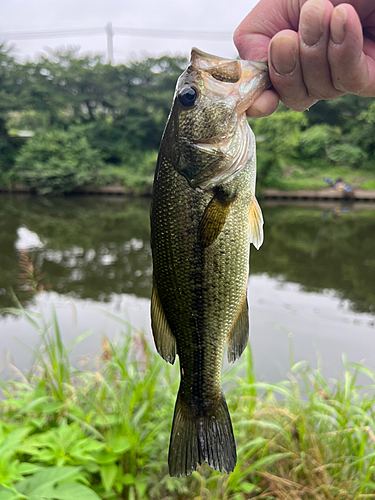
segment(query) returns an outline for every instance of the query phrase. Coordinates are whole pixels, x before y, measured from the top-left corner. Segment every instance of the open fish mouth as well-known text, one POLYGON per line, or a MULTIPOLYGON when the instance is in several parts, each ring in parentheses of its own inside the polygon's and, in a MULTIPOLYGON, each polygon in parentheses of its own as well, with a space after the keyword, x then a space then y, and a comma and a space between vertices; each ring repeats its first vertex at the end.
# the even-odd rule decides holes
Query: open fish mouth
MULTIPOLYGON (((253 153, 253 149, 251 146, 252 136, 249 132, 245 112, 263 91, 271 86, 268 74, 268 63, 243 61, 232 61, 241 70, 236 83, 227 82, 233 86, 233 90, 229 93, 230 99, 236 99, 237 103, 227 124, 225 132, 206 138, 194 141, 193 145, 196 149, 213 157, 219 157, 227 159, 218 170, 210 169, 204 173, 198 174, 195 178, 190 180, 192 186, 205 189, 218 183, 227 181, 242 170, 253 153)), ((217 79, 214 74, 204 77, 209 79, 209 88, 213 80, 217 79)))
POLYGON ((206 189, 227 181, 242 170, 254 153, 253 136, 249 131, 245 113, 259 95, 270 86, 267 63, 236 60, 220 58, 192 49, 190 64, 177 83, 177 93, 178 105, 175 111, 183 111, 187 109, 192 113, 193 121, 189 122, 189 115, 185 118, 184 134, 180 138, 181 147, 187 152, 183 154, 183 161, 174 168, 187 179, 192 188, 206 189), (199 134, 191 131, 196 124, 195 119, 199 121, 199 134))

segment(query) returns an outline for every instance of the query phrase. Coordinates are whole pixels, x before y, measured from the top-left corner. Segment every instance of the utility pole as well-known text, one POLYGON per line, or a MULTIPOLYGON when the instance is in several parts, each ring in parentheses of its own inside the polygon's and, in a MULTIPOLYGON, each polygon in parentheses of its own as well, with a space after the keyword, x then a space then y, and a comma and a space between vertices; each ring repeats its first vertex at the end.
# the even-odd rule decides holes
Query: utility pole
POLYGON ((114 33, 113 29, 112 24, 111 22, 108 22, 105 28, 105 30, 107 37, 107 62, 112 65, 113 59, 113 39, 114 33))

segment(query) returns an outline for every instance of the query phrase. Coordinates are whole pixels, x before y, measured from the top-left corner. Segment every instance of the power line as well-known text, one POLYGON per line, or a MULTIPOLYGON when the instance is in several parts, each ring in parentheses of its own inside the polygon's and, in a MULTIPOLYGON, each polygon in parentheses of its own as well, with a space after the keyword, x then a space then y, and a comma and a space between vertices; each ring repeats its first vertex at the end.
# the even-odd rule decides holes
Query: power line
POLYGON ((107 39, 107 61, 111 64, 113 60, 113 55, 114 51, 113 42, 114 35, 149 38, 154 38, 196 40, 227 41, 232 39, 232 32, 216 31, 182 30, 155 29, 120 27, 114 29, 110 22, 103 28, 73 28, 44 30, 26 31, 0 32, 0 40, 10 41, 36 39, 59 38, 106 35, 107 39))
MULTIPOLYGON (((126 36, 130 36, 150 38, 188 39, 200 39, 217 41, 218 40, 231 40, 232 32, 218 31, 179 30, 171 30, 139 28, 120 27, 118 28, 113 28, 112 35, 116 34, 126 36)), ((93 36, 106 34, 106 28, 70 28, 68 29, 38 30, 39 31, 10 31, 0 32, 0 39, 15 40, 46 38, 89 36, 93 36)))
POLYGON ((102 35, 105 33, 103 28, 90 28, 86 29, 80 28, 82 29, 70 29, 52 30, 30 31, 6 32, 0 32, 0 39, 15 40, 31 39, 42 38, 67 37, 83 36, 102 35))
POLYGON ((157 38, 186 39, 196 38, 194 39, 217 40, 230 40, 233 35, 231 32, 208 31, 176 30, 140 29, 142 28, 117 28, 113 31, 121 35, 157 38))

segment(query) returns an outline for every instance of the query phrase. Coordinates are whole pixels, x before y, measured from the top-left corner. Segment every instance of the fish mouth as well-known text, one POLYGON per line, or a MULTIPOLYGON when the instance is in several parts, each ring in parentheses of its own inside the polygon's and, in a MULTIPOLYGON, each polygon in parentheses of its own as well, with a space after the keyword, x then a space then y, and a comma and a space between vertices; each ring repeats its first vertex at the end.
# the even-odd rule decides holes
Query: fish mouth
POLYGON ((252 142, 252 134, 248 125, 245 112, 261 94, 265 90, 271 86, 268 71, 268 64, 264 62, 256 62, 240 60, 227 60, 208 55, 197 51, 192 58, 191 62, 200 72, 205 83, 205 87, 224 100, 228 99, 236 101, 227 123, 223 125, 224 131, 211 137, 193 141, 193 147, 211 156, 212 162, 210 167, 189 180, 192 187, 198 187, 202 189, 206 189, 219 183, 226 182, 244 169, 253 153, 252 142))
POLYGON ((260 62, 246 61, 242 60, 241 63, 242 73, 242 77, 240 81, 238 91, 241 98, 238 105, 238 112, 241 113, 246 111, 260 95, 272 85, 269 77, 268 64, 265 62, 260 62))
POLYGON ((210 146, 214 145, 218 148, 223 148, 235 135, 237 131, 236 121, 239 121, 239 116, 247 110, 260 95, 272 85, 269 76, 267 62, 257 62, 241 60, 235 62, 240 62, 242 74, 238 82, 233 85, 233 91, 228 95, 236 96, 237 102, 231 117, 228 122, 227 130, 231 130, 228 137, 228 132, 215 135, 209 138, 202 139, 194 143, 197 148, 209 150, 210 146))

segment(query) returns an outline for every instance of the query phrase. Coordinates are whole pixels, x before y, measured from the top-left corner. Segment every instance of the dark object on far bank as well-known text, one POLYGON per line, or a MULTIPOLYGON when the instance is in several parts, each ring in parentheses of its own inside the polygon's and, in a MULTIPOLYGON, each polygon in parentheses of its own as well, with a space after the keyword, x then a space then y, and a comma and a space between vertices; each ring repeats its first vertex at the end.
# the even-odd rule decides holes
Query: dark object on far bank
POLYGON ((328 177, 327 177, 322 180, 327 183, 329 187, 331 187, 340 192, 342 192, 344 197, 350 197, 353 195, 353 191, 352 187, 345 183, 341 177, 338 177, 334 182, 328 177))

